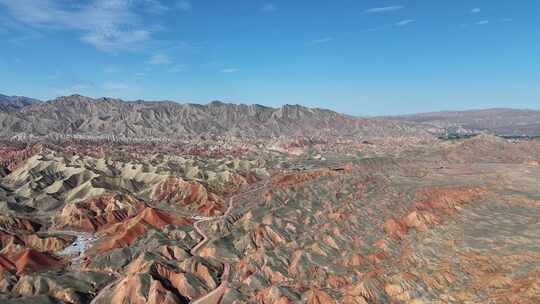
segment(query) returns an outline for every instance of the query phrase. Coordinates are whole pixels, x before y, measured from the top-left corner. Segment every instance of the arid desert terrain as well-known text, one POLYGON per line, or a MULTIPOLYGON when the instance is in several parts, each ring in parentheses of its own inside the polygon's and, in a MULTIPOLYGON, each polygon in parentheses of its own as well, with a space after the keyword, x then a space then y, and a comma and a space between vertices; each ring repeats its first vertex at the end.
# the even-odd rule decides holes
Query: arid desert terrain
POLYGON ((523 118, 524 112, 494 110, 469 113, 433 113, 407 117, 359 118, 326 110, 292 106, 276 108, 215 102, 201 105, 88 98, 76 95, 45 102, 29 99, 3 97, 0 113, 0 303, 73 303, 230 304, 253 303, 275 304, 296 303, 322 304, 403 303, 409 304, 436 303, 540 303, 540 141, 534 112, 527 112, 527 124, 515 125, 523 118), (491 115, 506 115, 504 122, 491 115))

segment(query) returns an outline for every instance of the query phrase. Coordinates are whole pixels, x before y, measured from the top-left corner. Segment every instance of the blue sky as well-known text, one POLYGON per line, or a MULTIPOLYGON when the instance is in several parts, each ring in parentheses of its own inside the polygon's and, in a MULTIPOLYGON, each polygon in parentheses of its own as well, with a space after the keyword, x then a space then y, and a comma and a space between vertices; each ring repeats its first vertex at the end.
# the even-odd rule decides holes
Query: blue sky
POLYGON ((378 0, 291 0, 287 1, 123 0, 0 0, 0 93, 48 99, 75 93, 96 97, 109 96, 127 99, 168 100, 205 103, 212 100, 260 104, 277 106, 288 103, 322 107, 356 115, 380 115, 441 110, 497 107, 540 108, 540 1, 536 0, 455 0, 451 1, 413 0, 394 1, 378 0))

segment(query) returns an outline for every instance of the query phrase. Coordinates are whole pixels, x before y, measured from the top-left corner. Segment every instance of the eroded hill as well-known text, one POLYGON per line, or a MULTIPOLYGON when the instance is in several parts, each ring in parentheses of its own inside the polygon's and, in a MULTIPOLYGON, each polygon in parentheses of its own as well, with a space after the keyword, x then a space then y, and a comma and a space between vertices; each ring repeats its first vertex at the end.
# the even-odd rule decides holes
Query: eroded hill
POLYGON ((418 140, 405 145, 399 140, 381 139, 362 144, 354 143, 273 142, 252 150, 249 143, 227 142, 236 155, 202 154, 194 147, 99 145, 75 141, 65 145, 5 143, 1 154, 3 175, 0 185, 0 300, 5 303, 400 303, 538 303, 540 299, 540 221, 540 192, 536 184, 540 176, 540 143, 536 141, 511 141, 489 136, 482 136, 460 141, 418 140))

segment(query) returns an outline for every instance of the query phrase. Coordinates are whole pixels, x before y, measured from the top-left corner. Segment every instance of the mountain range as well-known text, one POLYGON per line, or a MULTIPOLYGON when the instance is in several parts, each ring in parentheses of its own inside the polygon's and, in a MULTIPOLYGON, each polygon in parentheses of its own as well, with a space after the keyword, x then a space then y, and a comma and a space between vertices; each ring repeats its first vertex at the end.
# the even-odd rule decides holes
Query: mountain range
POLYGON ((33 102, 17 108, 12 107, 0 111, 0 122, 3 127, 0 131, 0 136, 6 138, 23 134, 38 136, 45 136, 53 134, 66 135, 101 136, 117 136, 127 138, 165 138, 172 139, 198 135, 224 135, 257 137, 264 136, 392 136, 416 135, 424 132, 410 124, 388 120, 360 118, 342 114, 325 109, 309 108, 298 105, 286 105, 279 108, 273 108, 260 105, 237 105, 214 101, 206 105, 194 104, 184 104, 168 101, 158 102, 136 101, 125 101, 109 98, 94 99, 78 95, 74 95, 43 102, 33 102))
POLYGON ((215 101, 205 105, 197 104, 182 104, 170 101, 151 102, 147 101, 127 101, 111 98, 103 98, 95 99, 79 95, 61 97, 45 102, 25 97, 0 95, 0 137, 5 139, 20 136, 44 137, 54 135, 55 137, 70 136, 97 137, 112 136, 124 138, 154 138, 177 139, 192 136, 210 135, 248 137, 303 136, 334 136, 359 138, 393 136, 417 136, 438 135, 446 133, 459 133, 463 134, 484 133, 512 136, 540 136, 540 111, 509 109, 489 109, 481 110, 425 113, 399 116, 366 118, 347 115, 324 109, 306 107, 298 105, 286 105, 276 108, 259 105, 232 104, 215 101))

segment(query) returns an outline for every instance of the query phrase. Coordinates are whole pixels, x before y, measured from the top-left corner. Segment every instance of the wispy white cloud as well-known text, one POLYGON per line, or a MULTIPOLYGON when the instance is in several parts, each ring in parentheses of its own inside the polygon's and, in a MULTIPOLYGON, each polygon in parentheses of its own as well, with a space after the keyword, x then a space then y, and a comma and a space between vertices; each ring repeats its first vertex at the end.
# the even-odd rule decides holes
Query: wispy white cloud
POLYGON ((322 44, 327 43, 332 41, 334 39, 331 37, 323 37, 325 38, 315 39, 310 42, 313 44, 322 44))
POLYGON ((368 13, 383 13, 387 12, 396 11, 400 10, 404 8, 404 6, 388 6, 386 7, 377 7, 368 9, 363 12, 368 13))
MULTIPOLYGON (((0 28, 4 29, 4 34, 11 34, 9 38, 2 40, 8 42, 15 44, 20 44, 18 43, 24 42, 28 40, 41 38, 44 36, 40 32, 11 18, 7 16, 0 16, 0 28)), ((0 7, 1 9, 1 2, 0 7)))
POLYGON ((182 0, 177 2, 175 7, 180 10, 184 11, 188 11, 192 9, 192 4, 188 1, 182 0))
POLYGON ((170 8, 162 3, 158 0, 142 0, 145 7, 145 10, 149 12, 150 13, 157 14, 161 14, 167 12, 170 8))
POLYGON ((477 25, 485 25, 489 23, 489 20, 482 20, 475 23, 477 25))
POLYGON ((471 11, 472 14, 477 14, 481 12, 481 9, 479 8, 473 8, 471 11))
POLYGON ((221 72, 224 73, 235 73, 239 71, 239 69, 235 68, 224 68, 226 69, 222 69, 221 72))
POLYGON ((91 0, 81 4, 57 0, 0 0, 0 6, 5 7, 14 19, 23 24, 41 30, 74 30, 80 32, 82 41, 104 51, 114 52, 120 50, 132 49, 151 39, 152 29, 144 25, 143 19, 141 15, 142 11, 164 12, 169 8, 157 0, 91 0))
POLYGON ((263 5, 261 9, 262 9, 263 12, 273 12, 277 10, 278 8, 275 4, 271 3, 267 3, 263 5))
POLYGON ((148 61, 149 64, 156 65, 168 65, 173 63, 173 61, 168 55, 161 53, 157 53, 150 57, 150 58, 148 61))
POLYGON ((111 28, 105 28, 97 29, 86 34, 81 37, 82 41, 92 45, 98 49, 103 51, 110 52, 121 50, 133 49, 138 44, 144 43, 150 39, 151 33, 149 30, 122 30, 113 27, 111 28))
POLYGON ((405 19, 407 20, 402 20, 394 24, 397 26, 400 27, 406 26, 410 24, 415 22, 415 20, 413 19, 405 19))

